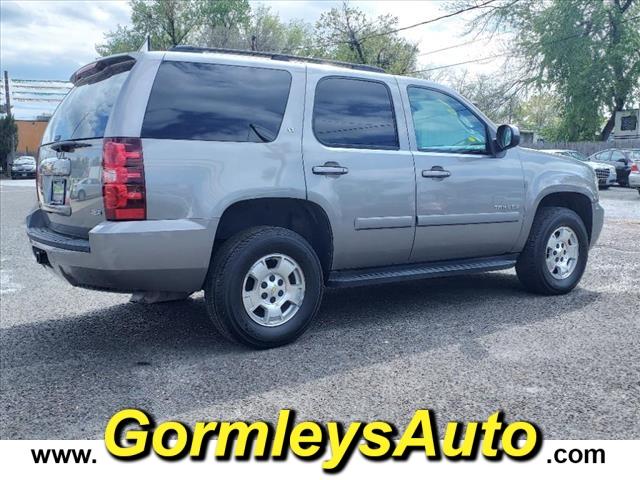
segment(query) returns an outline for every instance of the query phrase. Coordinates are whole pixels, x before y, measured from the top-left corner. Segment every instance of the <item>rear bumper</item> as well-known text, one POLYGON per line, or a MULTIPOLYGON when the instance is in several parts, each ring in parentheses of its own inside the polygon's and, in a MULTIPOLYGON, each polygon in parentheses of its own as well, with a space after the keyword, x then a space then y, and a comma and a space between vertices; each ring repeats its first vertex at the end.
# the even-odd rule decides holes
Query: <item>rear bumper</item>
POLYGON ((629 174, 629 185, 632 187, 636 188, 640 188, 640 175, 639 173, 629 174))
POLYGON ((36 178, 36 172, 34 171, 10 171, 10 177, 15 178, 36 178))
POLYGON ((592 229, 591 234, 590 247, 593 247, 597 242, 601 233, 603 227, 604 219, 604 210, 602 206, 597 201, 592 204, 592 229))
POLYGON ((87 240, 60 234, 49 229, 46 217, 41 210, 35 210, 27 219, 27 234, 38 261, 75 286, 93 289, 122 292, 158 291, 165 292, 193 292, 201 289, 208 269, 217 221, 191 220, 156 220, 121 222, 103 222, 92 229, 87 240))

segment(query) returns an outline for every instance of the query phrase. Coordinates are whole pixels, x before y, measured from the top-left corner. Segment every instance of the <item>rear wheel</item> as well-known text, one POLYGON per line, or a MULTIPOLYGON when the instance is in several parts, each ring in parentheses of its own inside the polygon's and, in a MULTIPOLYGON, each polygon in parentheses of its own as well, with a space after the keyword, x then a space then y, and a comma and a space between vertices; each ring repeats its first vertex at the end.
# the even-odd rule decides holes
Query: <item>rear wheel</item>
POLYGON ((322 271, 317 255, 307 241, 295 232, 280 227, 255 227, 242 232, 227 240, 215 256, 205 287, 205 299, 209 314, 216 328, 227 338, 258 348, 270 348, 291 342, 304 332, 315 316, 320 304, 323 290, 322 271))
POLYGON ((516 264, 516 271, 519 279, 528 291, 548 295, 564 294, 572 290, 579 282, 586 266, 588 255, 588 235, 582 219, 572 210, 560 207, 544 207, 536 215, 527 243, 516 264))

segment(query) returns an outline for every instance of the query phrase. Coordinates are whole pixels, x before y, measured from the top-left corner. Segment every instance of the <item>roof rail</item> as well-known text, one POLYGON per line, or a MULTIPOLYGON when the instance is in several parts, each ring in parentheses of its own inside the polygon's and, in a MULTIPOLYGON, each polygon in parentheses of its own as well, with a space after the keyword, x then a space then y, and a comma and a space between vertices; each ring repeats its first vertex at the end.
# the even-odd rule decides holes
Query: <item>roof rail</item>
POLYGON ((345 62, 341 61, 308 57, 291 55, 287 54, 234 49, 200 47, 185 45, 178 45, 169 49, 169 51, 207 53, 217 53, 250 56, 265 58, 282 61, 296 61, 319 64, 333 65, 358 70, 383 73, 385 72, 383 68, 368 65, 345 62))

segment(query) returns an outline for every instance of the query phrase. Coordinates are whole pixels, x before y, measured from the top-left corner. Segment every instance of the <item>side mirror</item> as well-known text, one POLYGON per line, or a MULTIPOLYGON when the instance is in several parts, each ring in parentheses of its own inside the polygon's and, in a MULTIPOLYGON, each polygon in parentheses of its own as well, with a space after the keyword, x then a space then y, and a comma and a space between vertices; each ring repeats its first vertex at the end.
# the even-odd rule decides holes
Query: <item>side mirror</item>
POLYGON ((520 133, 518 128, 514 126, 505 124, 498 127, 496 135, 496 143, 498 151, 503 151, 514 147, 520 144, 520 133))

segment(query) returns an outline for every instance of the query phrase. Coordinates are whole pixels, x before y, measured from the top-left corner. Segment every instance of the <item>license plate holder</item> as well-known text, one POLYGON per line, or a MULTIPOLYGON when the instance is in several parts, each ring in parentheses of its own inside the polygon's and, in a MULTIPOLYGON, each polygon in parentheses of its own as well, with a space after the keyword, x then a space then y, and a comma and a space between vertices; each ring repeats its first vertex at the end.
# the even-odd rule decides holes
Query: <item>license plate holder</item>
POLYGON ((66 191, 66 179, 53 179, 51 185, 51 192, 50 205, 64 205, 65 201, 66 191))

